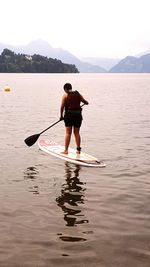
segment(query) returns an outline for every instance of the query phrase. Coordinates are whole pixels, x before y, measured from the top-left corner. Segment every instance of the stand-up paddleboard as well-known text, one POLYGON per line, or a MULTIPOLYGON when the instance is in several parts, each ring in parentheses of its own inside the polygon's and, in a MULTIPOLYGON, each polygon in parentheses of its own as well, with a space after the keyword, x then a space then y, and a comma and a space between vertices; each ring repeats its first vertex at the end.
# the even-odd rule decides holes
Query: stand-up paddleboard
POLYGON ((47 153, 51 155, 72 163, 79 165, 90 167, 105 167, 106 165, 105 163, 101 162, 96 158, 90 155, 83 152, 82 152, 79 154, 77 154, 75 149, 69 148, 68 154, 66 154, 60 153, 64 151, 64 146, 58 144, 54 142, 52 142, 48 140, 42 140, 44 139, 40 140, 39 139, 38 145, 40 149, 47 153))

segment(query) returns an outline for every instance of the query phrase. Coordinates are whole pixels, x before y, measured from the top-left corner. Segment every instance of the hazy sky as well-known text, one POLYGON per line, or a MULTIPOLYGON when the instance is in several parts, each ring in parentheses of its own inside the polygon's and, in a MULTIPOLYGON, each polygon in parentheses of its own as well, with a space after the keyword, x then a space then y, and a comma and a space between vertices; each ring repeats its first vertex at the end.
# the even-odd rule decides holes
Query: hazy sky
POLYGON ((134 55, 137 53, 150 49, 150 0, 0 0, 0 8, 1 12, 0 17, 0 43, 7 43, 15 45, 21 44, 26 45, 31 41, 40 38, 48 41, 50 45, 56 48, 60 47, 79 57, 85 56, 108 57, 123 57, 129 55, 134 55))

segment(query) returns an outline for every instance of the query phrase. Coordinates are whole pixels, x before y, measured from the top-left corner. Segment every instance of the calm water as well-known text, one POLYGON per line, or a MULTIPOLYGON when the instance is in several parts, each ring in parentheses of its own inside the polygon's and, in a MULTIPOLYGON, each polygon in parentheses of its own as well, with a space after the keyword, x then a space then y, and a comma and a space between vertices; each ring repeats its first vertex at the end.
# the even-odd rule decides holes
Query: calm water
MULTIPOLYGON (((150 75, 146 74, 137 75, 99 74, 45 74, 0 74, 0 99, 1 103, 0 112, 0 177, 1 181, 0 192, 0 267, 53 267, 58 266, 81 267, 150 267, 150 261, 150 75), (83 150, 106 162, 107 167, 102 169, 81 167, 73 165, 47 155, 38 149, 37 143, 29 148, 22 142, 26 137, 40 132, 59 119, 59 110, 60 100, 63 92, 62 87, 65 82, 71 82, 74 88, 79 90, 91 104, 83 108, 82 143, 83 150), (4 92, 3 88, 6 83, 12 88, 11 92, 4 92)), ((64 126, 62 121, 48 131, 42 136, 63 144, 64 138, 64 126)), ((74 138, 70 143, 74 147, 74 138)))

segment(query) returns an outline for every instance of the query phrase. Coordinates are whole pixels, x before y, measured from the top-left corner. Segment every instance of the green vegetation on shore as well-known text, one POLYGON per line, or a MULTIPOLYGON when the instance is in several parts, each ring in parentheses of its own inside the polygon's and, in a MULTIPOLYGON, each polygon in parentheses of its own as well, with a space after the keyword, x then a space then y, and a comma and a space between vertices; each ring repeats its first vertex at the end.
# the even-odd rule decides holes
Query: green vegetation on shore
POLYGON ((4 49, 0 56, 0 73, 79 73, 79 72, 75 65, 63 63, 59 60, 50 58, 43 56, 35 54, 33 56, 22 54, 16 54, 12 51, 8 49, 4 49))

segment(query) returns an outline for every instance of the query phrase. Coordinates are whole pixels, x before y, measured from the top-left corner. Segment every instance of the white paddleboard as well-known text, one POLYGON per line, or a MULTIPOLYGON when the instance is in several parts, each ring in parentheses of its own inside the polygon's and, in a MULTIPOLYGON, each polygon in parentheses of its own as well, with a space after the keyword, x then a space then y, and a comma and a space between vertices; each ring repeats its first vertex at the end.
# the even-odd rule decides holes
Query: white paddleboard
POLYGON ((101 162, 96 158, 90 155, 83 152, 82 152, 79 154, 77 154, 75 149, 69 148, 68 154, 64 154, 62 153, 64 150, 64 146, 58 144, 54 142, 52 142, 48 140, 41 139, 38 143, 39 148, 45 152, 51 155, 59 158, 72 163, 79 165, 90 167, 105 167, 106 165, 105 163, 101 162))

